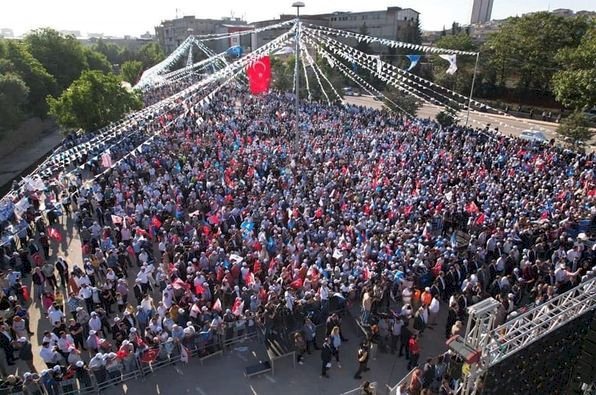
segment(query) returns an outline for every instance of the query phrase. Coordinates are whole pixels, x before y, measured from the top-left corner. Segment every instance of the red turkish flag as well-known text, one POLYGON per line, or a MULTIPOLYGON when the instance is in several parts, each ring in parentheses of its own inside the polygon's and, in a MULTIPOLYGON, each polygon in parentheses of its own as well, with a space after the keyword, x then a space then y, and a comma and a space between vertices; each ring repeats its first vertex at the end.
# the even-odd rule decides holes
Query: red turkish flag
POLYGON ((473 213, 477 213, 480 211, 475 203, 476 202, 470 202, 465 207, 465 209, 468 213, 472 214, 473 213))
POLYGON ((252 94, 259 94, 267 92, 269 88, 271 80, 271 69, 270 60, 269 56, 266 56, 258 58, 247 67, 247 78, 248 76, 250 90, 252 94))
POLYGON ((482 213, 476 218, 475 223, 478 225, 482 225, 485 221, 486 217, 484 213, 482 213))

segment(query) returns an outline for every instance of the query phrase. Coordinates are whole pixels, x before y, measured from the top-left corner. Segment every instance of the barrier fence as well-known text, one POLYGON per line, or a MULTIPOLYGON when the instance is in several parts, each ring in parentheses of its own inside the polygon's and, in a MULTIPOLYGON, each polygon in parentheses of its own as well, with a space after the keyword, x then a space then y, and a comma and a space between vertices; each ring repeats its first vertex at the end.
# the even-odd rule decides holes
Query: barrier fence
MULTIPOLYGON (((362 394, 363 389, 363 385, 359 386, 359 387, 349 391, 343 393, 340 395, 358 395, 362 394)), ((369 386, 370 392, 371 390, 372 395, 376 395, 378 393, 377 390, 377 382, 371 382, 369 386)))
POLYGON ((219 355, 233 347, 237 344, 257 339, 261 329, 256 324, 250 325, 246 321, 243 326, 234 322, 224 326, 217 331, 206 333, 199 333, 190 337, 186 337, 181 341, 165 342, 156 347, 148 348, 122 359, 116 358, 103 366, 92 367, 77 370, 74 377, 59 381, 41 379, 20 385, 11 385, 5 382, 0 385, 0 395, 17 395, 30 394, 53 395, 97 394, 113 386, 119 385, 127 381, 144 377, 156 371, 185 360, 187 355, 189 361, 198 358, 202 365, 206 359, 219 355))
POLYGON ((399 391, 403 384, 407 387, 409 384, 414 371, 417 368, 414 368, 394 386, 392 387, 388 385, 387 386, 387 390, 389 395, 398 395, 403 393, 399 391))

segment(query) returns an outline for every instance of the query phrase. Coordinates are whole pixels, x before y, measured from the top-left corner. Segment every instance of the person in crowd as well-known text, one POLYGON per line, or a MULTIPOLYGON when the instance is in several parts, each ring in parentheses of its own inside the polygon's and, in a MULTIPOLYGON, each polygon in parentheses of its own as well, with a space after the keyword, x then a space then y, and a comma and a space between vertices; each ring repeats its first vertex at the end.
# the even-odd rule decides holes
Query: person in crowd
POLYGON ((322 365, 321 376, 326 378, 330 377, 327 372, 331 365, 331 361, 334 354, 333 346, 331 344, 330 338, 326 337, 321 348, 321 359, 322 365))
POLYGON ((420 356, 420 347, 418 341, 418 335, 416 334, 412 334, 408 342, 408 347, 410 356, 408 364, 408 369, 413 369, 413 368, 418 366, 418 360, 420 356))
POLYGON ((359 348, 357 352, 357 359, 359 366, 357 371, 354 376, 355 379, 361 379, 361 373, 371 370, 367 367, 369 356, 368 354, 369 350, 368 343, 365 341, 361 343, 359 348))
MULTIPOLYGON (((389 336, 392 350, 406 353, 411 368, 417 366, 420 346, 412 331, 433 327, 442 301, 450 301, 445 336, 450 336, 455 322, 465 322, 468 307, 492 295, 500 303, 499 322, 506 321, 529 300, 539 305, 593 276, 594 249, 588 248, 589 230, 595 223, 594 153, 580 153, 550 145, 538 145, 489 131, 457 126, 442 129, 430 120, 406 119, 386 111, 359 107, 302 103, 305 119, 303 137, 288 145, 293 120, 282 110, 289 105, 289 96, 276 92, 256 98, 240 87, 231 87, 214 96, 210 102, 191 111, 194 98, 180 98, 180 105, 164 108, 162 113, 122 128, 132 131, 110 149, 113 166, 104 169, 90 156, 60 175, 51 173, 43 183, 44 192, 24 188, 16 192, 32 206, 2 223, 31 225, 22 236, 22 247, 3 246, 2 263, 24 270, 28 259, 36 264, 33 271, 34 295, 57 332, 43 337, 42 356, 49 368, 64 360, 56 350, 61 330, 79 352, 88 347, 95 359, 92 368, 102 367, 105 344, 121 345, 127 340, 139 348, 165 348, 167 340, 198 336, 197 345, 243 332, 249 322, 287 338, 293 329, 303 329, 307 352, 316 347, 316 324, 327 325, 329 338, 321 351, 322 376, 345 340, 338 317, 332 315, 334 307, 361 302, 360 324, 371 332, 378 327, 382 345, 389 336), (41 206, 50 207, 65 191, 71 198, 71 216, 80 228, 83 262, 68 264, 52 249, 39 254, 39 234, 48 232, 41 206), (66 324, 58 290, 68 284, 67 316, 76 318, 66 324), (390 324, 392 307, 403 322, 390 324)), ((5 327, 0 343, 10 363, 15 336, 5 327)), ((24 295, 15 276, 4 301, 9 306, 24 295)), ((370 359, 378 341, 371 338, 370 359)))

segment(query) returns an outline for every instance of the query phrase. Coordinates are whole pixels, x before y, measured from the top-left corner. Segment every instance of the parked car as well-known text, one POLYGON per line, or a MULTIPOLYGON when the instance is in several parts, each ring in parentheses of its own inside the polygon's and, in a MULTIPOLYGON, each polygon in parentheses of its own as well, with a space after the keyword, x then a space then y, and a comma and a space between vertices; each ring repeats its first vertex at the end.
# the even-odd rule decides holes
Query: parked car
POLYGON ((523 130, 519 137, 522 139, 529 141, 543 143, 547 143, 549 140, 543 132, 535 130, 523 130))
POLYGON ((351 87, 344 87, 343 90, 344 95, 347 96, 361 96, 361 94, 358 90, 351 87))

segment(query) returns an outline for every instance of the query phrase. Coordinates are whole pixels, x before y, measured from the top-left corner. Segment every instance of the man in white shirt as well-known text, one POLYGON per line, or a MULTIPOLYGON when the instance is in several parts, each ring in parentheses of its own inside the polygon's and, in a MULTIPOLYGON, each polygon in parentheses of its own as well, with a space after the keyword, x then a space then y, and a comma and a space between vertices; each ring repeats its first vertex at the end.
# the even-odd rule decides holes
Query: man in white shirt
POLYGON ((162 292, 162 301, 164 306, 168 309, 172 306, 174 294, 173 286, 169 283, 166 288, 162 292))
POLYGON ((49 342, 44 342, 40 351, 40 356, 50 370, 57 365, 61 358, 60 354, 55 350, 51 347, 49 342))
POLYGON ((102 323, 100 318, 94 310, 92 313, 91 311, 91 317, 89 321, 89 330, 93 330, 97 333, 99 333, 100 332, 102 327, 102 323))
POLYGON ((44 336, 42 340, 42 344, 45 343, 49 343, 52 347, 56 346, 59 339, 59 337, 54 333, 49 331, 45 331, 44 334, 44 336))
POLYGON ((63 331, 60 332, 60 337, 57 343, 58 348, 61 353, 66 360, 68 358, 69 348, 75 344, 73 339, 71 335, 63 331))
POLYGON ((55 305, 51 305, 48 310, 48 318, 53 327, 54 326, 58 325, 57 324, 61 322, 62 318, 64 318, 64 314, 60 308, 59 308, 55 305))
POLYGON ((439 313, 440 307, 440 303, 436 296, 433 296, 433 297, 430 304, 428 309, 429 313, 428 323, 429 329, 432 329, 432 326, 434 326, 436 322, 439 313))
POLYGON ((579 269, 575 272, 571 272, 567 270, 565 263, 560 263, 558 268, 556 269, 554 273, 558 288, 563 292, 567 290, 567 288, 570 284, 571 277, 578 275, 581 269, 579 269))

